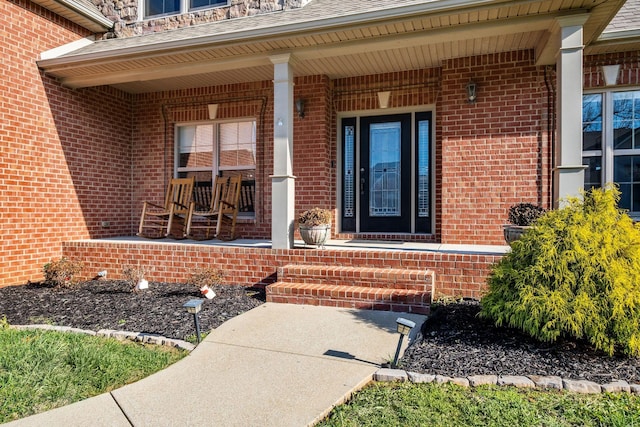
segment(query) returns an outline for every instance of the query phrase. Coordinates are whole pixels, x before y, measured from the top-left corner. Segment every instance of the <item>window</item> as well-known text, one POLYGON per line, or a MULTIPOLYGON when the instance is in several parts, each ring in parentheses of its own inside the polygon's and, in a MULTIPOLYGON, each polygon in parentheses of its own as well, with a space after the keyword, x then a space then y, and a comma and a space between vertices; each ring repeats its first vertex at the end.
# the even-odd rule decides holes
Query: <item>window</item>
POLYGON ((145 0, 145 11, 147 17, 168 14, 174 14, 180 12, 180 0, 145 0))
POLYGON ((621 192, 620 207, 628 210, 636 216, 640 216, 640 90, 629 91, 608 91, 583 95, 583 164, 587 167, 585 173, 585 189, 602 186, 605 182, 614 182, 618 185, 621 192))
POLYGON ((214 176, 221 176, 225 177, 238 175, 242 175, 242 185, 240 207, 240 214, 246 216, 252 216, 256 213, 254 204, 255 196, 256 148, 256 120, 240 120, 242 121, 190 124, 178 125, 176 133, 176 176, 181 177, 195 176, 196 184, 196 199, 200 191, 210 191, 214 176))
POLYGON ((224 6, 228 6, 228 0, 144 0, 144 13, 141 19, 145 19, 163 15, 187 13, 194 10, 224 6))

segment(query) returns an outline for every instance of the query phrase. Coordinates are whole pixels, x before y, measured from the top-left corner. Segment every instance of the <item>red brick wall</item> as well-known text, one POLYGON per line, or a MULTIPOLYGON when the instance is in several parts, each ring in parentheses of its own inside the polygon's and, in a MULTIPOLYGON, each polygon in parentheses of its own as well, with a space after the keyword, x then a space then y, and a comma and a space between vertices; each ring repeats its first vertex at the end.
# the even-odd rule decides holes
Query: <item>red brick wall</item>
POLYGON ((442 135, 438 143, 441 147, 442 193, 442 242, 453 244, 504 244, 501 227, 506 221, 508 208, 516 202, 530 202, 548 205, 548 188, 549 146, 543 139, 547 94, 544 78, 544 68, 534 66, 534 55, 532 50, 449 60, 442 65, 442 97, 437 109, 442 135), (471 80, 477 83, 477 102, 472 104, 466 101, 466 85, 471 80))
POLYGON ((331 107, 327 93, 330 83, 329 79, 325 76, 310 76, 296 79, 294 87, 294 101, 299 98, 305 100, 305 118, 299 118, 297 113, 294 113, 294 154, 293 173, 296 178, 295 182, 296 204, 296 217, 305 210, 317 207, 334 210, 335 217, 335 186, 332 181, 333 175, 333 168, 331 162, 335 162, 336 156, 330 137, 331 127, 329 114, 331 107))
POLYGON ((224 271, 226 284, 246 286, 261 286, 277 281, 277 268, 289 264, 332 265, 364 267, 432 270, 435 274, 434 297, 448 296, 480 298, 486 290, 486 279, 490 265, 500 260, 500 255, 467 254, 418 251, 365 251, 324 249, 326 250, 305 249, 279 250, 184 244, 180 243, 136 242, 132 243, 87 241, 83 242, 68 242, 64 244, 64 252, 67 257, 84 261, 86 278, 95 276, 98 271, 107 269, 109 278, 121 279, 123 266, 140 264, 149 271, 148 280, 174 283, 185 282, 196 267, 213 266, 224 271))
MULTIPOLYGON (((240 221, 237 230, 240 237, 269 239, 271 235, 271 181, 269 177, 273 172, 273 87, 271 82, 250 83, 139 95, 136 97, 133 136, 133 165, 134 195, 131 234, 135 233, 143 200, 162 203, 167 183, 174 171, 174 131, 176 123, 203 121, 209 120, 207 104, 218 104, 217 120, 253 117, 257 119, 256 221, 240 221)), ((335 207, 334 189, 331 183, 331 159, 336 157, 330 147, 330 122, 327 117, 330 105, 326 94, 329 83, 328 78, 323 76, 312 76, 295 80, 294 99, 302 98, 305 102, 305 117, 300 119, 294 111, 294 174, 296 178, 296 214, 315 206, 335 207)))
POLYGON ((256 217, 255 221, 240 221, 236 230, 240 237, 270 238, 271 232, 270 222, 271 202, 271 193, 269 176, 272 172, 273 118, 272 100, 273 92, 271 81, 240 84, 138 95, 134 103, 133 150, 133 172, 134 190, 131 234, 135 234, 144 200, 162 204, 168 181, 174 174, 175 127, 177 123, 204 121, 209 120, 207 104, 218 104, 217 119, 223 120, 253 117, 257 120, 256 167, 256 196, 255 201, 256 217))
POLYGON ((30 2, 21 0, 0 0, 0 50, 2 54, 0 92, 0 162, 0 234, 2 253, 0 260, 0 286, 42 279, 41 268, 48 261, 62 255, 61 242, 73 239, 119 235, 130 229, 130 101, 121 92, 111 89, 68 90, 40 73, 35 62, 42 52, 86 36, 87 31, 30 2), (101 228, 102 221, 110 221, 110 228, 101 228))

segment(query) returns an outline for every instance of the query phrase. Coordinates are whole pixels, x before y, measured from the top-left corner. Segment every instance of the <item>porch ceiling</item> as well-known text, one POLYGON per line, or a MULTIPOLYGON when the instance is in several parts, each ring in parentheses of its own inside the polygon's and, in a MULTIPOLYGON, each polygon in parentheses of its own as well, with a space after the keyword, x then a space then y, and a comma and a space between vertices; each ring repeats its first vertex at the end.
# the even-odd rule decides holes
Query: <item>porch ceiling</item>
POLYGON ((351 0, 348 11, 334 0, 313 0, 304 8, 202 25, 136 37, 100 41, 58 57, 42 60, 37 63, 48 73, 60 79, 64 85, 75 88, 110 84, 131 94, 273 79, 273 67, 268 57, 289 51, 295 59, 294 72, 295 76, 322 75, 337 78, 433 67, 451 58, 534 48, 539 65, 554 63, 557 50, 555 17, 579 13, 590 13, 584 30, 586 46, 595 42, 625 0, 600 1, 594 0, 535 0, 513 1, 482 0, 470 1, 451 0, 423 1, 351 0))

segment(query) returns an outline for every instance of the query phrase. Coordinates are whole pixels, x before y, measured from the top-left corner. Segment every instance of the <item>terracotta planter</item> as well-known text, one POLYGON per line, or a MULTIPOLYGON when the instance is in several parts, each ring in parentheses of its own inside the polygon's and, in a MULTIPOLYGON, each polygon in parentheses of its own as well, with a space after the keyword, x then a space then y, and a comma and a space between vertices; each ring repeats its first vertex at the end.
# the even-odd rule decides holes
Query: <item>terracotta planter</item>
POLYGON ((304 241, 306 245, 314 245, 320 248, 322 248, 328 239, 330 234, 330 223, 325 225, 311 226, 300 225, 299 228, 301 236, 304 241))
POLYGON ((510 224, 506 225, 503 225, 503 231, 506 242, 511 246, 512 242, 518 240, 527 230, 531 228, 531 226, 520 226, 510 224))

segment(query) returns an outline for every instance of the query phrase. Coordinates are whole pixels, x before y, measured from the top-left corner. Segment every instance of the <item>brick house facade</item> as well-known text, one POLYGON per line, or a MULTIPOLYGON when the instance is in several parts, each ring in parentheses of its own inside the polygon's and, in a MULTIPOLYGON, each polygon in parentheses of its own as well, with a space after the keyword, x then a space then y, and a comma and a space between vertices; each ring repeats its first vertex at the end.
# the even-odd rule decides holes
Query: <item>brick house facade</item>
MULTIPOLYGON (((560 178, 553 176, 563 154, 555 135, 563 116, 557 103, 560 94, 558 66, 541 61, 542 52, 510 39, 511 45, 478 34, 476 42, 481 47, 437 54, 442 60, 425 68, 415 56, 415 68, 384 66, 358 64, 354 72, 315 74, 306 70, 330 67, 303 50, 299 62, 291 61, 289 101, 280 102, 273 78, 263 78, 265 69, 273 75, 274 64, 261 62, 235 70, 227 65, 211 80, 202 72, 204 87, 198 84, 198 75, 168 67, 167 75, 150 65, 149 73, 158 73, 159 82, 173 82, 161 91, 151 80, 136 87, 140 67, 153 60, 143 56, 109 62, 110 45, 142 50, 145 45, 128 45, 152 37, 185 33, 167 32, 208 28, 221 20, 234 23, 276 10, 293 14, 318 5, 316 0, 305 2, 256 2, 235 2, 215 12, 138 20, 137 3, 96 2, 95 8, 117 24, 102 31, 91 30, 30 0, 0 0, 0 12, 9 19, 0 24, 3 81, 0 87, 0 182, 2 258, 0 262, 0 287, 40 279, 43 264, 64 254, 77 256, 90 243, 69 243, 78 240, 134 235, 143 200, 162 202, 167 180, 175 174, 176 124, 209 122, 208 104, 217 104, 217 122, 249 117, 256 119, 255 213, 240 220, 239 233, 243 238, 273 239, 274 225, 316 205, 334 210, 333 238, 338 240, 363 239, 473 245, 503 245, 502 228, 509 206, 522 200, 552 208, 557 202, 553 190, 560 178), (366 218, 345 227, 345 138, 342 131, 350 119, 362 127, 382 116, 409 120, 414 130, 419 113, 429 116, 428 232, 418 231, 419 215, 416 210, 406 219, 408 232, 363 227, 366 218), (273 178, 281 160, 275 150, 280 117, 292 120, 292 130, 284 134, 292 149, 292 182, 295 175, 295 203, 287 198, 287 207, 274 206, 273 178), (41 54, 95 34, 97 39, 86 53, 41 54), (464 86, 472 80, 478 87, 477 102, 468 103, 464 86), (305 118, 298 117, 290 100, 305 100, 305 118), (382 109, 378 92, 389 92, 389 104, 382 109), (88 64, 96 56, 104 63, 88 64), (83 77, 83 67, 95 67, 83 77)), ((600 47, 580 56, 584 69, 584 90, 604 87, 601 65, 621 64, 618 86, 638 88, 640 46, 635 42, 623 49, 600 47)), ((439 272, 448 278, 444 293, 479 296, 486 267, 497 258, 483 255, 483 261, 458 259, 439 272), (473 278, 461 285, 460 274, 473 278)), ((237 273, 237 281, 245 284, 268 283, 274 269, 261 264, 252 271, 237 273)), ((192 265, 179 264, 163 271, 163 280, 180 280, 192 265)), ((335 44, 336 58, 359 54, 356 41, 335 44)), ((602 15, 596 22, 605 26, 623 2, 613 2, 612 10, 595 9, 590 16, 602 15)), ((245 61, 243 50, 264 48, 254 40, 240 48, 227 38, 228 48, 245 61)), ((97 268, 106 252, 83 256, 91 268, 97 268)), ((432 12, 440 20, 458 13, 484 13, 451 9, 432 12)), ((415 195, 419 181, 414 174, 403 191, 415 195)), ((137 250, 127 246, 113 249, 132 256, 137 250)), ((523 31, 529 38, 541 37, 537 30, 523 31)), ((114 266, 126 260, 112 253, 114 266)), ((444 255, 421 255, 425 262, 444 255)), ((168 45, 175 40, 155 38, 168 45)), ((408 8, 425 2, 411 1, 408 8)), ((384 56, 393 58, 385 46, 384 56)), ((403 23, 409 14, 396 19, 403 23)), ((535 16, 529 24, 539 25, 535 16)), ((593 32, 587 19, 586 30, 593 32)))

